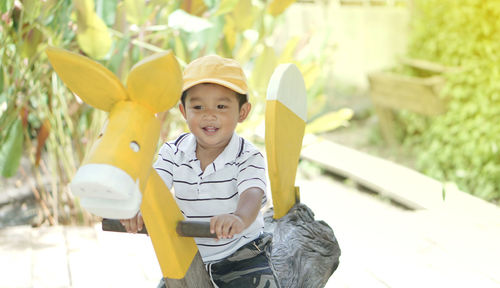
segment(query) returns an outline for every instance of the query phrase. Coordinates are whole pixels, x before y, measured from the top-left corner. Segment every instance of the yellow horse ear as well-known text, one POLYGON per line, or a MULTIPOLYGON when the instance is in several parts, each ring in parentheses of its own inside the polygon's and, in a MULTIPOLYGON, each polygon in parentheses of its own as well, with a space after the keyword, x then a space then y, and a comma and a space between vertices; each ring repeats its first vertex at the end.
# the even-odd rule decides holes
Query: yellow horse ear
POLYGON ((178 63, 174 55, 171 51, 156 54, 148 57, 137 63, 131 70, 128 76, 127 83, 127 90, 129 95, 132 100, 145 106, 155 113, 167 110, 173 107, 178 101, 181 95, 182 87, 182 74, 178 63))
POLYGON ((45 49, 51 64, 58 75, 66 85, 68 87, 85 102, 94 107, 106 111, 110 111, 111 107, 118 101, 127 99, 126 91, 117 77, 110 71, 102 65, 83 56, 58 48, 50 47, 45 49))

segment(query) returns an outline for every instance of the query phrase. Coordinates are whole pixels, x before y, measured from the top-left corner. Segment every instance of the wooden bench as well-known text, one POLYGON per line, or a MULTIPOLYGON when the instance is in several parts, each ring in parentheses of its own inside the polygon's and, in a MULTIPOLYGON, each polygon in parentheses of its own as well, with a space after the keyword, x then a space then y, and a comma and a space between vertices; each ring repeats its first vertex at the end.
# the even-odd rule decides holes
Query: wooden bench
POLYGON ((461 68, 443 66, 439 64, 427 61, 414 59, 402 58, 400 62, 405 65, 426 76, 424 77, 409 76, 386 71, 379 71, 368 74, 369 85, 369 94, 378 117, 382 134, 385 140, 392 145, 396 145, 396 139, 394 133, 394 111, 405 110, 428 116, 435 116, 443 114, 447 111, 447 100, 440 95, 442 89, 446 82, 442 74, 460 72, 461 68))

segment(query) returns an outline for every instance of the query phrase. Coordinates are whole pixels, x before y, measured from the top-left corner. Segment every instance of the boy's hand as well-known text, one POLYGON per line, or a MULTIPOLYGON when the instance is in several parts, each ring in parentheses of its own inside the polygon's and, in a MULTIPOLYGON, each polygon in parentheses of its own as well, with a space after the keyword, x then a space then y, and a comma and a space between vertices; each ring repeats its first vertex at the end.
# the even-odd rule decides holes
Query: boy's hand
POLYGON ((210 219, 210 232, 216 234, 218 239, 227 239, 233 238, 234 235, 240 233, 245 229, 245 225, 243 221, 239 216, 231 214, 224 214, 222 215, 215 216, 210 219))
POLYGON ((135 217, 128 219, 124 219, 120 220, 121 223, 125 228, 128 233, 136 233, 141 230, 143 229, 144 222, 143 221, 142 215, 139 211, 138 213, 135 217))

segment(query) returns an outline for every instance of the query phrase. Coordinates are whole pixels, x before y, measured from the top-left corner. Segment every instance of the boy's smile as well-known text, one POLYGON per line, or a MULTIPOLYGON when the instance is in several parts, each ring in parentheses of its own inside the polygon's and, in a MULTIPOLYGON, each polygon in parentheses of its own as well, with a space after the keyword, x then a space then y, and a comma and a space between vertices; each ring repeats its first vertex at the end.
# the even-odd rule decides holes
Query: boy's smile
POLYGON ((193 86, 188 90, 184 108, 182 104, 178 107, 186 120, 190 130, 197 139, 198 148, 215 152, 222 152, 230 140, 234 132, 237 123, 243 121, 247 116, 252 106, 248 103, 244 103, 240 109, 236 93, 228 88, 217 84, 204 83, 193 86))

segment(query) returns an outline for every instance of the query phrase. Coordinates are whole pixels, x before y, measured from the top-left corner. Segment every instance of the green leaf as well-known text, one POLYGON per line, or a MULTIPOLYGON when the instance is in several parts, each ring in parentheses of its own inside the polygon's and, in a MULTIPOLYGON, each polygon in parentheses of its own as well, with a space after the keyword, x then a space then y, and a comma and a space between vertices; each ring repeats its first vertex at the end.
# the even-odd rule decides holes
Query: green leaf
POLYGON ((28 23, 32 23, 40 14, 42 1, 38 0, 27 0, 23 1, 24 12, 24 16, 23 20, 28 23))
POLYGON ((217 16, 225 14, 231 12, 235 7, 237 3, 238 5, 239 0, 221 0, 217 11, 215 14, 215 16, 217 16))
POLYGON ((147 14, 145 1, 141 0, 125 0, 124 3, 125 3, 126 17, 129 22, 140 26, 145 23, 144 22, 144 21, 147 17, 146 12, 147 14))
POLYGON ((9 132, 4 142, 1 146, 0 151, 0 174, 5 177, 12 177, 16 173, 19 166, 22 154, 23 148, 23 128, 21 119, 18 118, 9 129, 9 132))
POLYGON ((97 7, 98 11, 102 11, 99 15, 103 20, 106 24, 107 26, 111 26, 115 23, 118 1, 116 0, 100 0, 96 3, 100 3, 97 7))
POLYGON ((15 0, 4 0, 0 1, 0 11, 2 14, 8 12, 12 8, 14 1, 15 0))
POLYGON ((119 69, 122 65, 124 56, 126 55, 126 51, 128 47, 130 40, 127 36, 126 38, 120 39, 119 41, 115 42, 116 46, 114 50, 113 54, 107 66, 110 71, 117 75, 120 75, 119 70, 119 69))
MULTIPOLYGON (((0 91, 2 91, 3 93, 4 83, 4 72, 3 68, 4 67, 0 68, 0 91)), ((1 116, 1 111, 0 114, 1 116)), ((0 99, 1 101, 1 97, 0 99)))

